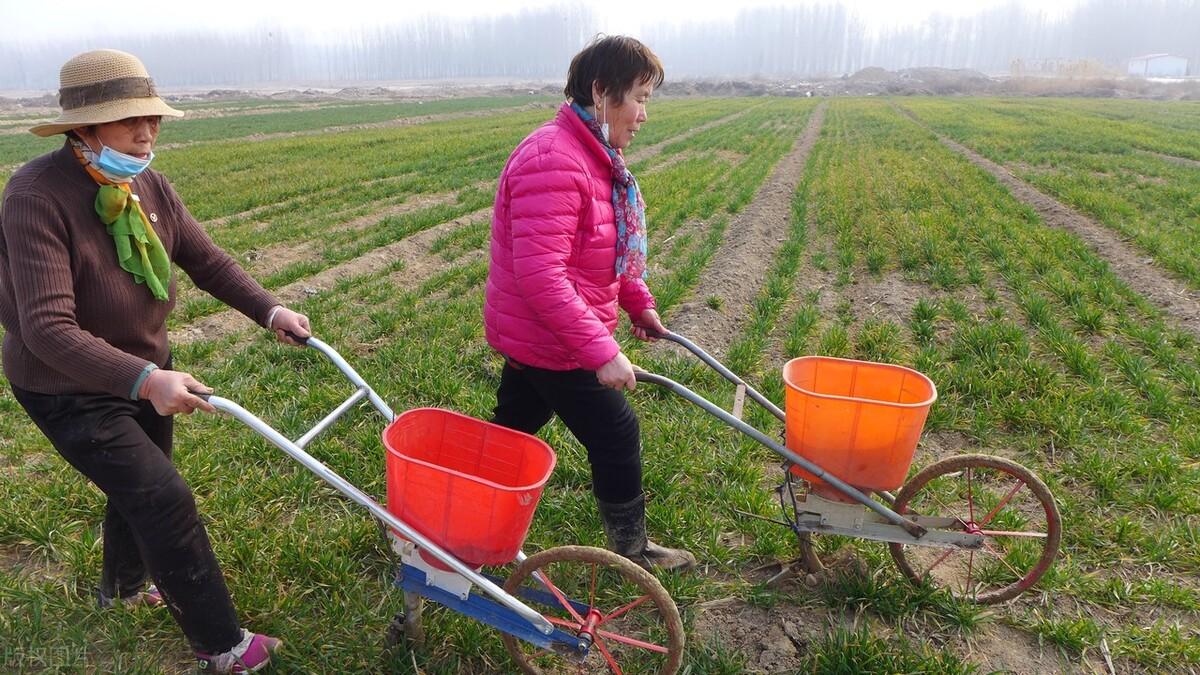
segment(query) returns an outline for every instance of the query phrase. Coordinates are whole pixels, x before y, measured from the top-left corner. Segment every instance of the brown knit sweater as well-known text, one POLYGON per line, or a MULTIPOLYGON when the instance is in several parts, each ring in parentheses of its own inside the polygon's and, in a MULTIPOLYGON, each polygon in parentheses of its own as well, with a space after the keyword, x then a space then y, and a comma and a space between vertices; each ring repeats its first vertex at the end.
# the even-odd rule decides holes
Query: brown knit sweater
MULTIPOLYGON (((163 367, 169 355, 166 319, 176 300, 175 274, 170 282, 168 303, 155 300, 150 290, 119 266, 114 242, 93 208, 98 186, 79 163, 68 144, 62 148, 28 162, 9 178, 0 207, 0 318, 6 331, 2 346, 4 375, 16 387, 45 394, 104 393, 131 399, 131 388, 150 362, 163 367)), ((167 180, 155 171, 145 170, 131 184, 171 260, 192 278, 196 285, 263 325, 277 301, 211 241, 201 225, 190 215, 167 180)))

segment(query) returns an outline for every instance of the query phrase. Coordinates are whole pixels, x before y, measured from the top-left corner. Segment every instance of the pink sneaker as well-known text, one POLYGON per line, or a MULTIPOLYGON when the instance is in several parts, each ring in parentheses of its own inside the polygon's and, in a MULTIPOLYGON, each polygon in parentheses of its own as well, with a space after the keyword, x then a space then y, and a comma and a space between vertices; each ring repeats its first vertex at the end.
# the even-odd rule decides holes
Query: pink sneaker
POLYGON ((214 654, 196 653, 199 670, 206 673, 235 674, 257 672, 269 666, 271 654, 281 647, 282 641, 276 638, 250 632, 243 629, 243 640, 226 653, 214 654))

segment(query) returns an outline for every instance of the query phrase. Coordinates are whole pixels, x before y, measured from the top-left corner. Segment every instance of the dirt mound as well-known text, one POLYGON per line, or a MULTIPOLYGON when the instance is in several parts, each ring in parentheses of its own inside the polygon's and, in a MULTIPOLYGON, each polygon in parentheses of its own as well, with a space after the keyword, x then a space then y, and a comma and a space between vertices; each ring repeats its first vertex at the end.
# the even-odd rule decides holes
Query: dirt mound
POLYGON ((872 66, 860 70, 848 77, 851 82, 862 83, 883 83, 888 82, 894 79, 895 75, 891 72, 883 68, 872 66))
POLYGON ((891 94, 896 95, 937 95, 986 93, 994 88, 995 80, 978 71, 967 69, 954 69, 934 67, 920 67, 891 71, 878 67, 868 67, 842 79, 835 88, 837 94, 860 95, 891 94))
MULTIPOLYGON (((381 87, 364 88, 362 87, 347 87, 339 90, 332 95, 334 98, 343 98, 352 100, 369 99, 377 99, 381 98, 385 99, 394 97, 395 93, 387 88, 381 87)), ((305 94, 311 91, 317 94, 321 93, 314 90, 306 90, 305 94)))
POLYGON ((684 78, 677 80, 668 80, 656 91, 666 96, 714 96, 725 97, 782 96, 796 97, 801 96, 812 96, 817 85, 812 82, 797 79, 787 80, 758 78, 738 79, 720 79, 684 78))

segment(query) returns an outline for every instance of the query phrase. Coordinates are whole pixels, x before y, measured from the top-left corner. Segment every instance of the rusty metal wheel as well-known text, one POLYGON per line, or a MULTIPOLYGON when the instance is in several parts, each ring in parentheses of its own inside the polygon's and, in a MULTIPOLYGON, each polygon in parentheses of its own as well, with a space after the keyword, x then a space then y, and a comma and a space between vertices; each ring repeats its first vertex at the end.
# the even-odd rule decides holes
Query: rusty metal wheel
POLYGON ((551 651, 544 650, 506 634, 502 638, 506 648, 522 672, 534 675, 545 673, 657 673, 673 675, 679 668, 683 653, 684 637, 683 625, 675 603, 661 584, 653 575, 622 556, 600 548, 581 546, 561 546, 531 556, 518 566, 504 586, 505 591, 515 594, 522 585, 549 592, 556 601, 553 605, 537 607, 549 621, 564 630, 590 639, 592 646, 585 662, 577 663, 551 651))
POLYGON ((1010 600, 1034 585, 1051 566, 1059 548, 1061 537, 1061 518, 1053 497, 1044 483, 1028 469, 1008 459, 984 455, 963 455, 939 461, 925 468, 904 485, 895 498, 894 510, 901 514, 953 518, 960 530, 984 536, 984 547, 978 550, 948 549, 899 544, 889 544, 891 555, 903 574, 916 583, 927 583, 946 589, 955 596, 982 604, 992 604, 1010 600))

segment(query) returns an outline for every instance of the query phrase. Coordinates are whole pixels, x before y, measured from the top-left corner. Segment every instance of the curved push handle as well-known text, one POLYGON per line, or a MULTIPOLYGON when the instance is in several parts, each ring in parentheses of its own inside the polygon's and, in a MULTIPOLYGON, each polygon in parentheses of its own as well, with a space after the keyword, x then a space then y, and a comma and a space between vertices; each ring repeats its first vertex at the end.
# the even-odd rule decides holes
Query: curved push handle
POLYGON ((302 337, 291 331, 287 330, 283 330, 283 333, 289 338, 293 340, 302 346, 309 346, 308 342, 310 338, 306 337, 302 337))
POLYGON ((782 422, 786 422, 786 416, 784 412, 764 395, 744 381, 721 362, 687 338, 669 330, 665 332, 658 331, 642 326, 638 326, 645 330, 654 337, 674 342, 685 348, 731 383, 745 388, 746 393, 756 402, 782 422))
POLYGON ((669 339, 668 335, 675 335, 669 331, 663 332, 637 322, 632 322, 633 326, 646 332, 648 336, 658 339, 669 339))

